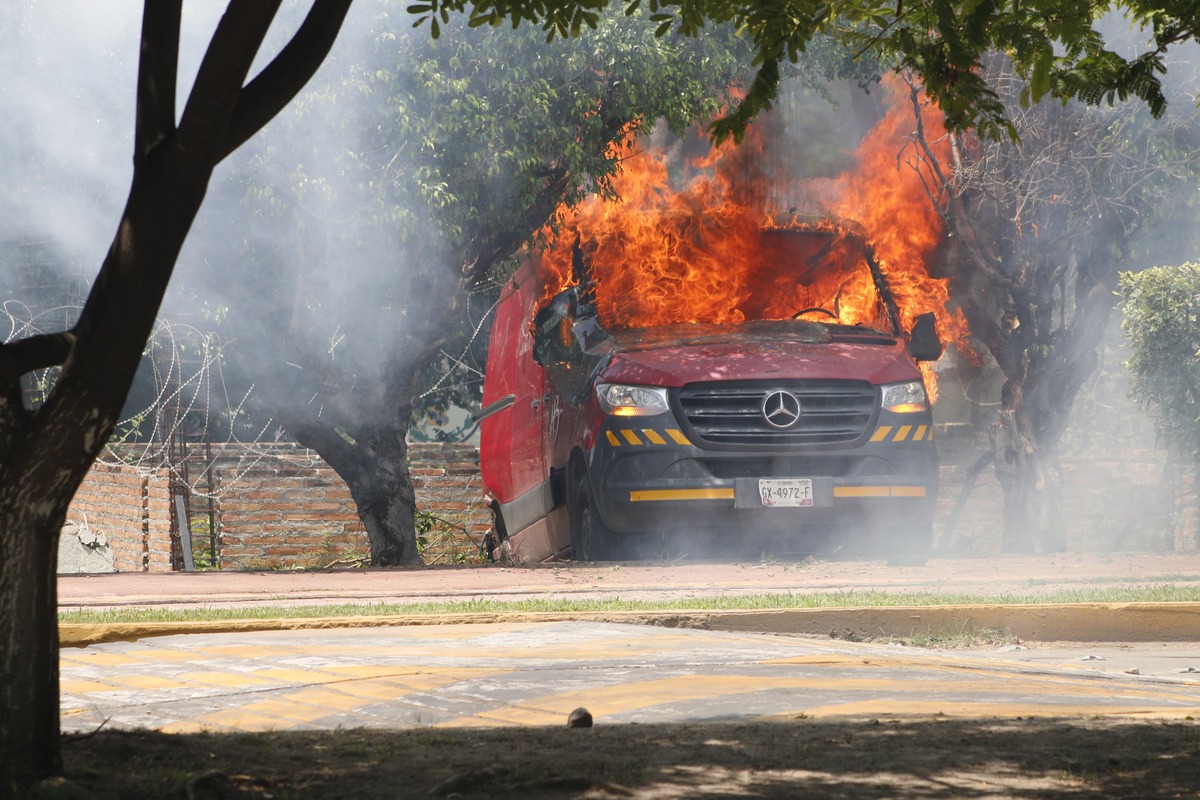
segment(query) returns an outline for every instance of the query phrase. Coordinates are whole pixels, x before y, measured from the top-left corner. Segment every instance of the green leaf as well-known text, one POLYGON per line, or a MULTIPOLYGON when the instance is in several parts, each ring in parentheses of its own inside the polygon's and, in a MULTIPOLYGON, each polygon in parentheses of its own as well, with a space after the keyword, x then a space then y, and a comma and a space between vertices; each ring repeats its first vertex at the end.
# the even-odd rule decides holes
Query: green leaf
POLYGON ((1032 72, 1030 78, 1029 95, 1032 102, 1038 102, 1049 92, 1051 87, 1050 80, 1051 70, 1054 63, 1054 55, 1052 50, 1048 47, 1039 51, 1034 59, 1032 72))

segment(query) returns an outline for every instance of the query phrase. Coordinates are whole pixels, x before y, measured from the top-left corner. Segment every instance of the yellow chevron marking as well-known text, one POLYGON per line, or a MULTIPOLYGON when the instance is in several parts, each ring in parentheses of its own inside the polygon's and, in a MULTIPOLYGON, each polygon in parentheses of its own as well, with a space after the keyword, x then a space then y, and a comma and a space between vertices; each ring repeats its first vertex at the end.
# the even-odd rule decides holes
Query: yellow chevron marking
POLYGON ((884 440, 892 430, 892 426, 879 426, 877 430, 870 440, 872 442, 879 442, 884 440))
POLYGON ((656 445, 665 445, 666 443, 662 436, 656 431, 652 429, 643 429, 642 432, 650 442, 656 445))
POLYGON ((658 501, 685 500, 734 499, 735 492, 734 488, 714 488, 708 489, 647 490, 630 492, 630 502, 658 501))
POLYGON ((671 439, 677 444, 682 445, 690 445, 690 442, 684 434, 679 429, 667 429, 666 432, 671 439))
POLYGON ((618 447, 622 445, 619 440, 611 430, 606 432, 607 440, 611 446, 618 447))
POLYGON ((623 429, 620 432, 627 442, 632 445, 642 445, 643 443, 633 430, 623 429))
POLYGON ((924 439, 927 429, 927 425, 919 425, 913 439, 915 441, 921 441, 924 439))
POLYGON ((912 425, 905 425, 900 427, 893 441, 900 442, 905 441, 912 429, 912 425))

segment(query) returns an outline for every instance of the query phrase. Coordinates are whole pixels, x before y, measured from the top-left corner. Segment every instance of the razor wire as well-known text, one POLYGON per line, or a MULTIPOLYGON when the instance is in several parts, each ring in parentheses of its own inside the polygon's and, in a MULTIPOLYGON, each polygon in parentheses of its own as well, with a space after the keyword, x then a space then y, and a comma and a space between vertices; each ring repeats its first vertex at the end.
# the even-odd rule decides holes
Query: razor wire
MULTIPOLYGON (((233 486, 266 461, 298 469, 321 466, 320 458, 305 448, 295 447, 274 417, 253 421, 250 406, 256 383, 235 390, 226 375, 225 343, 219 332, 159 316, 143 353, 144 362, 151 371, 153 396, 136 411, 121 419, 96 462, 108 466, 131 466, 143 474, 166 469, 173 482, 198 498, 213 499, 221 496, 212 471, 221 466, 221 487, 233 486), (205 458, 179 457, 174 452, 181 442, 206 449, 205 458)), ((38 311, 22 300, 9 300, 0 305, 0 341, 7 342, 68 327, 82 310, 82 304, 61 304, 38 311)), ((441 390, 456 374, 471 382, 482 382, 483 370, 471 360, 471 351, 499 303, 488 296, 489 303, 473 322, 466 343, 453 351, 441 350, 447 367, 419 397, 423 399, 441 390)), ((26 399, 34 409, 45 401, 61 368, 54 367, 32 373, 26 399)), ((468 320, 477 295, 487 297, 496 287, 484 285, 470 290, 466 299, 468 320)), ((469 437, 474 430, 459 431, 462 440, 469 437)))
MULTIPOLYGON (((207 499, 218 496, 210 474, 216 464, 233 465, 221 485, 232 486, 267 459, 299 468, 318 466, 318 459, 301 449, 288 452, 278 446, 286 435, 272 417, 249 428, 250 435, 241 434, 238 420, 246 418, 254 384, 234 395, 224 372, 224 344, 219 333, 158 317, 142 356, 152 372, 153 397, 140 409, 119 421, 96 463, 108 466, 131 466, 143 474, 166 469, 172 480, 196 496, 207 499), (180 440, 209 449, 201 467, 194 472, 185 468, 180 458, 173 457, 173 449, 180 440), (222 432, 212 422, 222 416, 227 421, 222 432)), ((77 317, 82 306, 61 305, 38 312, 20 300, 8 300, 0 308, 0 327, 5 342, 45 333, 43 321, 53 319, 56 329, 64 318, 77 317)), ((61 368, 54 367, 33 373, 25 395, 32 409, 44 403, 61 368)))

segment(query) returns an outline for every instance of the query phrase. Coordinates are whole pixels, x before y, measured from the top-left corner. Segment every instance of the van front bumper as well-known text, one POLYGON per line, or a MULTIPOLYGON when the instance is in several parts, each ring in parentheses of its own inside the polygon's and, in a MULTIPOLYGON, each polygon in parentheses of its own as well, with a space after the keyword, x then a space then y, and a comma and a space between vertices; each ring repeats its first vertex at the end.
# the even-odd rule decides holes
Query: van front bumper
POLYGON ((597 510, 606 527, 618 533, 663 532, 689 527, 716 528, 752 528, 764 531, 793 531, 837 525, 926 527, 931 524, 938 491, 938 464, 929 414, 920 414, 918 420, 881 420, 868 437, 850 447, 795 448, 747 450, 702 448, 692 443, 668 415, 645 418, 606 418, 589 456, 589 473, 597 510), (775 507, 764 506, 759 483, 765 480, 811 480, 811 505, 775 507))

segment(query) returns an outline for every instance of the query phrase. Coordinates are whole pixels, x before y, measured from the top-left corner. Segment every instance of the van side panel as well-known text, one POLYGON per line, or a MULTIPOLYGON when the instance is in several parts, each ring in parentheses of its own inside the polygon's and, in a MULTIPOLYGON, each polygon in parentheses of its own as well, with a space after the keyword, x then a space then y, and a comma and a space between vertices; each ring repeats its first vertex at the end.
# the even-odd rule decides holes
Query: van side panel
POLYGON ((533 341, 528 322, 539 291, 524 270, 505 288, 497 308, 490 342, 483 402, 484 407, 509 395, 515 397, 512 406, 490 416, 481 423, 481 471, 486 491, 504 506, 538 488, 547 480, 541 441, 545 386, 544 370, 532 358, 533 341))

